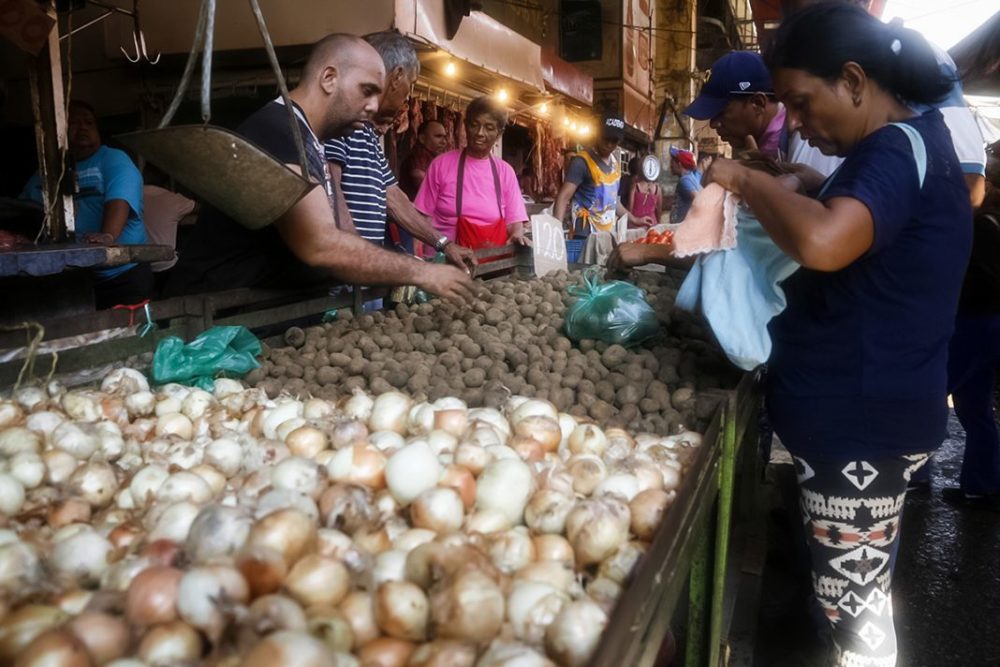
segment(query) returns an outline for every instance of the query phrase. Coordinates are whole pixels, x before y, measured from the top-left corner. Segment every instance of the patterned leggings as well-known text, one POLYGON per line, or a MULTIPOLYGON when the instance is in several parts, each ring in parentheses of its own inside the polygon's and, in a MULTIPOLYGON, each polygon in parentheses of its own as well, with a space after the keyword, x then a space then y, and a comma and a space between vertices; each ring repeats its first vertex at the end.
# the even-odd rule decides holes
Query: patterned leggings
POLYGON ((815 593, 831 626, 835 652, 832 664, 838 667, 895 667, 897 653, 891 601, 892 555, 898 539, 901 514, 908 480, 929 458, 923 453, 889 459, 830 462, 794 456, 801 508, 811 560, 815 593))

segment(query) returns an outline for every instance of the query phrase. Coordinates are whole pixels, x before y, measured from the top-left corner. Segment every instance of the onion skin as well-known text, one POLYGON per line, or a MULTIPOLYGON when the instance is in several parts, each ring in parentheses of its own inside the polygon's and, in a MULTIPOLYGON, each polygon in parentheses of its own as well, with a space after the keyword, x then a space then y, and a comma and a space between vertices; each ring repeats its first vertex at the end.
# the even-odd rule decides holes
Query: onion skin
POLYGON ((14 667, 90 667, 94 664, 91 660, 84 643, 71 632, 64 629, 58 629, 45 632, 37 637, 18 654, 14 667))
POLYGON ((416 644, 391 637, 382 637, 365 644, 357 654, 363 667, 406 667, 410 657, 416 648, 416 644))
POLYGON ((375 619, 380 629, 391 637, 411 641, 422 641, 426 639, 429 614, 429 601, 421 588, 409 582, 397 582, 392 581, 381 584, 376 592, 374 600, 375 619))
POLYGON ((178 617, 177 604, 178 592, 183 572, 171 567, 150 567, 139 573, 131 582, 125 599, 125 616, 133 626, 141 628, 173 621, 178 617))

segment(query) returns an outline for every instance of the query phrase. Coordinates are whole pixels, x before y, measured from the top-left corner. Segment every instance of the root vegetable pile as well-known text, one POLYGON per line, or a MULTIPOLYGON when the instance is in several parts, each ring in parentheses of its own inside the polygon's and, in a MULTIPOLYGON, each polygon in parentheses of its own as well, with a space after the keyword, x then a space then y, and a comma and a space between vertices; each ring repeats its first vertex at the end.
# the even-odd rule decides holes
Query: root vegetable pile
MULTIPOLYGON (((58 385, 20 390, 0 402, 0 664, 153 667, 162 665, 263 666, 496 667, 505 665, 584 665, 599 641, 612 607, 667 512, 702 438, 689 430, 671 436, 637 434, 569 414, 550 401, 515 395, 472 409, 461 399, 436 392, 432 403, 394 390, 372 395, 358 387, 334 401, 315 397, 303 400, 217 379, 213 392, 167 384, 154 390, 137 370, 116 370, 97 389, 67 391, 58 385)), ((374 380, 398 371, 371 358, 387 341, 412 341, 407 326, 424 331, 419 345, 447 355, 451 345, 470 347, 466 359, 506 360, 508 349, 479 334, 486 327, 520 336, 519 326, 566 348, 558 336, 528 314, 514 320, 497 314, 498 299, 507 299, 506 287, 472 320, 439 322, 435 313, 406 313, 377 335, 379 349, 354 336, 352 346, 318 351, 307 334, 298 354, 325 355, 324 372, 347 371, 374 380), (445 350, 433 336, 439 324, 454 328, 445 350)), ((591 350, 610 376, 624 359, 659 360, 654 351, 591 350)), ((462 385, 477 384, 477 368, 488 378, 496 364, 463 368, 462 385)), ((531 342, 518 341, 527 363, 538 356, 531 342)), ((407 385, 412 374, 430 381, 435 375, 401 367, 407 385)), ((521 304, 558 313, 557 302, 521 304)))
POLYGON ((635 350, 588 339, 575 344, 563 334, 564 295, 567 285, 579 281, 580 273, 557 272, 542 279, 523 280, 512 277, 489 282, 484 299, 465 311, 440 301, 355 317, 348 311, 339 312, 336 322, 303 330, 295 327, 285 334, 285 346, 267 350, 265 364, 246 379, 273 397, 283 392, 304 396, 336 397, 358 388, 380 393, 396 389, 422 400, 456 395, 472 407, 500 407, 512 394, 539 398, 576 417, 590 417, 603 426, 667 434, 688 428, 703 429, 722 395, 718 388, 731 388, 736 383, 732 368, 695 320, 683 313, 672 313, 677 281, 669 275, 648 273, 638 279, 663 323, 662 336, 635 350))

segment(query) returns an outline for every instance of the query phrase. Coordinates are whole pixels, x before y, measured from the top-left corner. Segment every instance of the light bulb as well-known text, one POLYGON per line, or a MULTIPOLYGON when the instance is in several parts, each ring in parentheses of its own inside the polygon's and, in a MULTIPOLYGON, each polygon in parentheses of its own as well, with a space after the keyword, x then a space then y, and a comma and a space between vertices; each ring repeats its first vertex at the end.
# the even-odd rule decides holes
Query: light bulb
POLYGON ((447 76, 451 77, 456 76, 457 68, 454 62, 450 61, 446 65, 444 71, 447 76))
POLYGON ((501 102, 507 102, 509 98, 509 94, 506 89, 501 88, 497 91, 496 95, 497 99, 501 102))
POLYGON ((580 129, 580 135, 584 137, 588 136, 590 132, 590 127, 586 125, 583 125, 580 129))
POLYGON ((543 102, 539 108, 539 112, 542 114, 547 114, 548 112, 548 104, 543 102))
POLYGON ((564 118, 563 123, 563 124, 565 127, 569 127, 570 126, 570 122, 569 118, 564 118))

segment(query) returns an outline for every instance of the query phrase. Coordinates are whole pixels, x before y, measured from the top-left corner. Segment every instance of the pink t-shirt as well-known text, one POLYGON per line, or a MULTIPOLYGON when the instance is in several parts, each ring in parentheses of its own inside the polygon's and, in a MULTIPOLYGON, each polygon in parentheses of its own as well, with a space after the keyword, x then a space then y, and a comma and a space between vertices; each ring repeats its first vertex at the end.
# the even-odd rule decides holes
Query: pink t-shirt
MULTIPOLYGON (((452 150, 437 157, 431 162, 414 204, 418 210, 431 217, 435 228, 450 239, 455 240, 457 223, 456 204, 458 165, 461 150, 452 150)), ((488 160, 466 156, 462 215, 470 221, 491 224, 500 218, 492 171, 488 160)), ((502 216, 507 223, 522 222, 528 218, 515 173, 512 167, 502 159, 491 157, 497 167, 501 189, 502 216)))
POLYGON ((761 153, 773 159, 784 159, 785 156, 780 155, 781 149, 780 144, 781 134, 785 124, 786 116, 786 111, 783 105, 779 105, 778 111, 766 129, 762 137, 758 147, 761 153))

